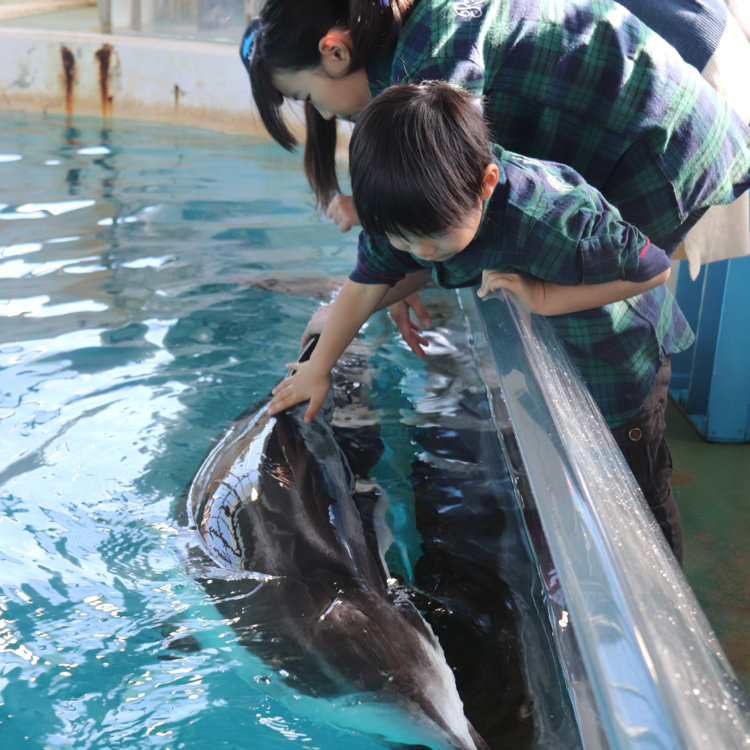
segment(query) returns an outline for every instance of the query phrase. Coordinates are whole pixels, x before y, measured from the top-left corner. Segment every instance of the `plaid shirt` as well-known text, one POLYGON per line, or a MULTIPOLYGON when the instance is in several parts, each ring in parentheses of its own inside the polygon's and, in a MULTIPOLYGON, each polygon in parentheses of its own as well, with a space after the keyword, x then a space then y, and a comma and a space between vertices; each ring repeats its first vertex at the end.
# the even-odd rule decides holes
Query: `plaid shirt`
POLYGON ((727 23, 728 8, 724 0, 643 0, 619 0, 625 7, 675 48, 684 60, 700 71, 702 71, 716 50, 727 23))
MULTIPOLYGON (((620 279, 641 281, 652 278, 670 266, 668 257, 635 228, 623 221, 615 208, 610 205, 574 171, 562 165, 531 160, 495 147, 495 161, 500 171, 500 181, 485 205, 482 222, 475 238, 463 251, 445 262, 423 261, 393 247, 383 238, 373 239, 361 232, 357 264, 349 278, 357 282, 395 284, 406 274, 427 267, 438 285, 450 288, 477 285, 484 268, 520 273, 561 284, 599 283, 620 279)), ((637 297, 584 312, 548 318, 576 365, 611 428, 618 425, 639 409, 651 387, 664 356, 687 349, 694 336, 670 292, 663 285, 637 297)))
POLYGON ((402 28, 395 49, 374 62, 367 70, 373 97, 393 83, 441 80, 456 83, 482 97, 494 141, 514 151, 538 158, 570 164, 619 208, 624 218, 634 224, 670 253, 707 206, 731 202, 750 185, 750 132, 743 122, 677 52, 623 7, 605 0, 419 0, 402 28))

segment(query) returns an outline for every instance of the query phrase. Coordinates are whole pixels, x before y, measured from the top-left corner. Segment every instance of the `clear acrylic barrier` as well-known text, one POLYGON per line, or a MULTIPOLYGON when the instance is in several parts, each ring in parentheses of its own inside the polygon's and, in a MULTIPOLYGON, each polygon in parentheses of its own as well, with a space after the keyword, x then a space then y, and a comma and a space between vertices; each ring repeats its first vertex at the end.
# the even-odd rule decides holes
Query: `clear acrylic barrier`
POLYGON ((461 290, 460 300, 473 326, 477 361, 488 385, 500 433, 508 417, 513 429, 511 452, 517 451, 527 476, 531 497, 521 497, 524 515, 543 578, 558 584, 563 598, 551 611, 586 747, 634 748, 750 748, 750 705, 679 566, 672 555, 600 413, 568 359, 557 336, 543 317, 530 314, 505 292, 480 303, 471 290, 461 290))

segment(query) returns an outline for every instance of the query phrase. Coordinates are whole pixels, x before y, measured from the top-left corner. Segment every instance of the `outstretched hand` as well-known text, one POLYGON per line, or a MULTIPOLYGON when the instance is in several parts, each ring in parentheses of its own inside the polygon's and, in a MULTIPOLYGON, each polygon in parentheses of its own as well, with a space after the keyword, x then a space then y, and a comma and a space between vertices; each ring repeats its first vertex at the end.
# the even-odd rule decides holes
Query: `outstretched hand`
POLYGON ((328 371, 321 373, 309 362, 288 362, 285 367, 294 372, 278 384, 272 391, 273 396, 268 408, 270 414, 275 414, 303 401, 310 401, 303 418, 306 423, 311 422, 325 399, 330 387, 330 376, 328 371))
POLYGON ((397 326, 403 338, 413 353, 421 359, 426 359, 426 354, 423 348, 429 345, 428 339, 419 334, 420 325, 412 319, 410 311, 413 310, 423 327, 430 327, 432 322, 419 294, 415 292, 402 300, 389 306, 389 313, 392 319, 397 326))

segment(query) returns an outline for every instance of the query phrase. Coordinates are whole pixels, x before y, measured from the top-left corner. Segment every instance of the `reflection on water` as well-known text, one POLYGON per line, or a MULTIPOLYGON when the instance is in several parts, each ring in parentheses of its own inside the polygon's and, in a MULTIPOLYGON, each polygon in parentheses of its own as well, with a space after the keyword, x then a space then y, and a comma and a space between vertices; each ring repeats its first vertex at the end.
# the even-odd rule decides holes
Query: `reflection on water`
POLYGON ((67 124, 61 119, 2 114, 0 192, 0 427, 3 448, 0 469, 0 734, 4 747, 138 748, 221 746, 284 747, 292 736, 306 739, 308 746, 324 747, 337 736, 279 710, 275 702, 243 681, 230 629, 183 570, 177 554, 177 534, 171 522, 173 504, 212 439, 237 412, 267 392, 296 348, 296 336, 317 302, 259 291, 249 284, 255 277, 314 259, 329 274, 346 270, 353 240, 315 220, 297 160, 262 144, 192 131, 127 125, 103 131, 94 119, 67 124), (199 634, 204 650, 173 660, 162 660, 165 621, 199 634))
MULTIPOLYGON (((349 271, 357 239, 316 218, 298 158, 266 143, 184 129, 121 123, 106 130, 96 121, 0 113, 0 540, 0 738, 4 747, 109 748, 243 747, 266 750, 304 741, 305 748, 372 748, 373 743, 296 716, 252 682, 258 666, 234 641, 233 631, 183 569, 172 507, 213 439, 233 417, 266 395, 296 352, 299 334, 318 301, 312 296, 272 293, 253 285, 260 278, 303 272, 337 276, 349 271), (185 643, 181 634, 197 639, 201 648, 167 649, 170 643, 185 643)), ((389 322, 380 317, 367 329, 375 351, 372 365, 386 450, 374 472, 389 494, 395 543, 388 555, 394 567, 410 578, 421 553, 414 523, 414 489, 442 449, 425 423, 411 417, 426 408, 425 384, 430 378, 393 339, 389 322)), ((533 614, 534 602, 515 591, 516 607, 533 614)))

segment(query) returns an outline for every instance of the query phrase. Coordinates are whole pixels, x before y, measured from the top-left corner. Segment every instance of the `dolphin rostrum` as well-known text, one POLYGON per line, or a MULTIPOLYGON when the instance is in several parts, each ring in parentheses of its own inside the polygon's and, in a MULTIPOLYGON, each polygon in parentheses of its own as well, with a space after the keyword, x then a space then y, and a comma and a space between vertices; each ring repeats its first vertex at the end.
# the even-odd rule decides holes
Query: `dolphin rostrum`
POLYGON ((356 500, 377 495, 377 489, 359 484, 332 431, 333 397, 332 391, 312 424, 303 423, 304 404, 270 417, 265 404, 236 418, 201 464, 184 497, 189 527, 194 535, 193 554, 203 559, 199 581, 238 634, 238 641, 272 670, 274 680, 326 707, 327 721, 374 737, 388 744, 427 746, 434 749, 486 750, 486 746, 465 717, 452 672, 435 635, 404 592, 390 579, 368 518, 359 508, 356 500))

